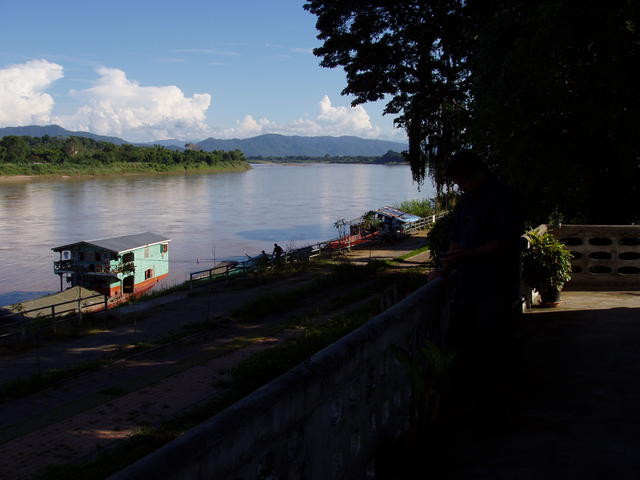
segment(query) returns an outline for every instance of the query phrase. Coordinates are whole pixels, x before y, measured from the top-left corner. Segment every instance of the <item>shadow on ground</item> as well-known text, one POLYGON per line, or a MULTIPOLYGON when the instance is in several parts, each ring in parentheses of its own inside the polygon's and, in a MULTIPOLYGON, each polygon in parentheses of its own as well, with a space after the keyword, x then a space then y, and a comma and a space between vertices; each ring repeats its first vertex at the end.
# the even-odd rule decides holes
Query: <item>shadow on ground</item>
MULTIPOLYGON (((640 305, 590 310, 585 309, 541 310, 523 316, 514 336, 510 358, 505 358, 505 367, 509 367, 504 396, 504 405, 499 408, 477 408, 464 416, 454 412, 435 426, 428 443, 419 446, 413 472, 400 478, 471 479, 636 479, 640 468, 640 381, 640 305)), ((621 303, 638 302, 638 292, 617 292, 616 297, 621 303)), ((582 291, 576 298, 590 294, 582 291)))

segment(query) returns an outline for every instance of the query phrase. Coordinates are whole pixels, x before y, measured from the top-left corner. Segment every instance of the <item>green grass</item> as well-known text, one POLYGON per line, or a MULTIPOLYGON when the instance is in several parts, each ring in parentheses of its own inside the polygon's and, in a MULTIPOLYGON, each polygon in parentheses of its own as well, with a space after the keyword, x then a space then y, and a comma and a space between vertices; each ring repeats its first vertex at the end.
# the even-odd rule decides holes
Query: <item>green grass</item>
POLYGON ((149 313, 139 313, 116 317, 104 312, 95 312, 93 313, 83 313, 81 321, 77 315, 70 315, 66 317, 66 321, 53 324, 50 319, 44 318, 38 319, 27 326, 27 337, 15 345, 2 347, 0 355, 8 355, 23 351, 27 351, 40 346, 56 342, 109 331, 115 327, 141 321, 149 317, 149 313))
POLYGON ((414 250, 396 258, 400 260, 404 260, 412 257, 424 252, 429 251, 429 246, 424 246, 422 247, 414 250))
POLYGON ((170 174, 199 173, 224 173, 248 170, 250 166, 244 163, 223 163, 211 166, 204 162, 183 164, 167 164, 147 162, 116 162, 109 164, 67 164, 63 165, 49 164, 24 164, 0 163, 0 176, 30 175, 45 176, 65 176, 141 174, 170 174))
POLYGON ((422 217, 426 217, 435 214, 434 201, 430 199, 413 199, 411 200, 406 200, 394 206, 396 208, 404 212, 422 217))
POLYGON ((26 379, 21 379, 5 383, 0 388, 0 403, 10 398, 19 398, 52 386, 64 379, 87 372, 95 371, 112 362, 110 359, 101 359, 88 362, 84 362, 68 369, 53 369, 47 370, 40 374, 35 374, 26 379))
POLYGON ((306 300, 305 295, 313 292, 315 285, 309 285, 287 292, 270 292, 252 300, 232 312, 232 316, 242 321, 248 322, 255 321, 267 316, 295 309, 301 306, 306 300))
POLYGON ((376 273, 385 268, 384 262, 378 261, 373 261, 364 266, 344 263, 334 265, 330 274, 316 280, 307 285, 285 292, 270 292, 252 300, 232 312, 233 317, 245 322, 254 321, 272 315, 293 310, 307 303, 309 297, 324 290, 349 283, 356 283, 365 281, 374 277, 376 273))
POLYGON ((232 388, 239 398, 251 392, 281 374, 301 363, 314 353, 331 344, 367 321, 379 312, 375 303, 346 314, 338 315, 318 325, 311 323, 307 324, 301 334, 276 346, 253 355, 236 366, 231 372, 233 380, 232 388))

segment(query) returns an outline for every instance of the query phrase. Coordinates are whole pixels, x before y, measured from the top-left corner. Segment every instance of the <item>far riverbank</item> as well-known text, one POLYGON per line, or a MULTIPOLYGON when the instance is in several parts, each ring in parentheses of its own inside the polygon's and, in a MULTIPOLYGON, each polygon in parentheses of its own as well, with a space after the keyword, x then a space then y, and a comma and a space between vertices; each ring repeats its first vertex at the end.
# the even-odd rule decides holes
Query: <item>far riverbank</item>
POLYGON ((159 171, 139 168, 134 165, 129 168, 119 168, 111 170, 107 168, 98 168, 87 171, 65 171, 57 173, 45 173, 25 175, 24 174, 8 175, 0 175, 0 182, 27 181, 37 179, 65 180, 66 179, 86 179, 100 177, 127 176, 164 175, 209 174, 242 172, 252 169, 251 165, 247 163, 242 165, 237 165, 195 168, 179 168, 159 171))

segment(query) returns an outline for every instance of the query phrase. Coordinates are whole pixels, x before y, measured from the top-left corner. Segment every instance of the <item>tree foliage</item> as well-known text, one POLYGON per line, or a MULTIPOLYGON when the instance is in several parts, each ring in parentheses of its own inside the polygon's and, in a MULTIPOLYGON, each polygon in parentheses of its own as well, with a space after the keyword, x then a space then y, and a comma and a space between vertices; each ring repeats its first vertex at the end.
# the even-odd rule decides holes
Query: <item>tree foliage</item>
POLYGON ((229 152, 223 151, 206 152, 189 150, 183 151, 171 150, 160 146, 142 147, 127 144, 119 145, 81 137, 53 137, 5 136, 0 139, 0 174, 7 175, 15 174, 64 173, 109 173, 110 169, 116 172, 139 171, 158 171, 199 170, 216 167, 224 168, 248 166, 243 153, 237 150, 229 152))
POLYGON ((280 156, 251 156, 248 160, 265 161, 279 163, 288 163, 292 162, 301 163, 330 163, 369 164, 406 164, 406 160, 400 152, 389 150, 384 155, 378 156, 352 155, 343 155, 337 156, 327 154, 323 156, 294 155, 280 156))
POLYGON ((413 0, 397 2, 382 0, 308 0, 304 7, 318 16, 318 37, 325 43, 315 51, 326 67, 345 67, 348 81, 343 93, 355 96, 354 104, 387 98, 386 113, 398 113, 397 123, 409 134, 409 157, 415 179, 423 179, 426 173, 441 187, 443 162, 454 151, 471 146, 488 159, 490 166, 523 194, 530 221, 544 221, 553 209, 560 209, 567 220, 600 223, 627 223, 640 221, 638 204, 628 200, 640 194, 640 91, 640 35, 640 3, 630 0, 603 2, 496 0, 413 0))
POLYGON ((365 1, 361 0, 348 1, 310 0, 305 5, 306 9, 318 16, 319 39, 324 40, 323 46, 314 50, 315 54, 322 57, 321 65, 327 67, 344 67, 347 77, 347 85, 342 93, 355 96, 354 105, 390 97, 384 113, 399 114, 396 123, 407 131, 409 138, 408 156, 415 179, 421 181, 427 171, 439 182, 442 178, 442 160, 464 143, 468 93, 465 51, 462 47, 465 37, 459 33, 465 29, 462 1, 426 2, 422 0, 395 2, 384 0, 365 1))

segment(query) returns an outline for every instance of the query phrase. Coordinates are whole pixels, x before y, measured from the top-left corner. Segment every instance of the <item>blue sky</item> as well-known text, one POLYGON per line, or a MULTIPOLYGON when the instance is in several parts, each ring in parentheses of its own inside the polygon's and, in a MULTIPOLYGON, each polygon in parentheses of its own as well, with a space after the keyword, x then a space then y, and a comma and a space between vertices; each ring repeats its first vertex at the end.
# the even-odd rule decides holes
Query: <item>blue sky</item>
POLYGON ((302 0, 181 1, 113 0, 106 2, 4 0, 0 33, 0 126, 58 123, 66 128, 122 137, 133 142, 173 138, 196 140, 211 136, 220 138, 249 137, 264 133, 307 135, 348 135, 404 141, 404 132, 393 129, 392 117, 382 116, 383 102, 378 102, 353 109, 350 105, 351 98, 339 95, 346 83, 342 69, 323 69, 310 51, 321 44, 316 38, 315 17, 304 10, 302 0))

